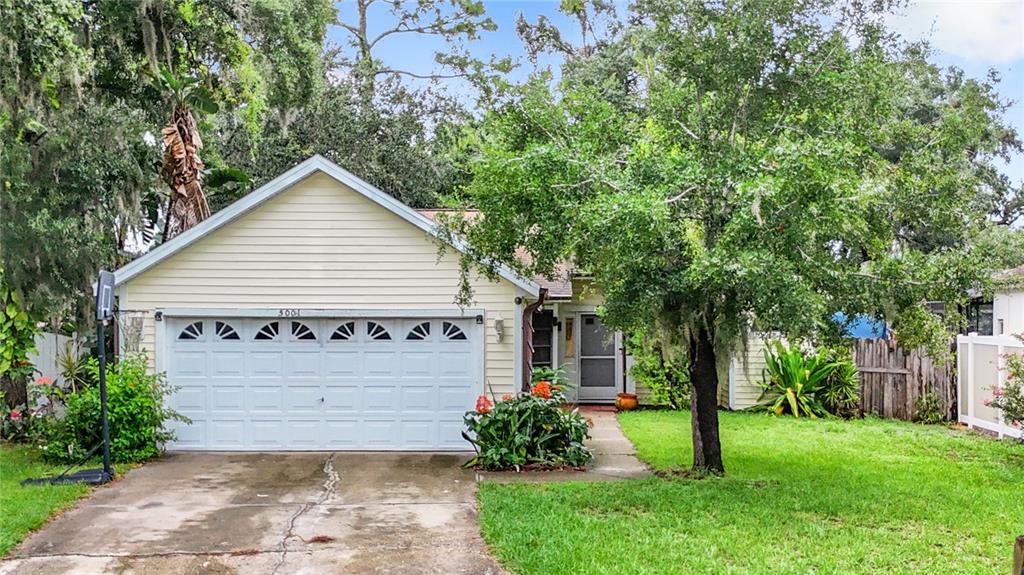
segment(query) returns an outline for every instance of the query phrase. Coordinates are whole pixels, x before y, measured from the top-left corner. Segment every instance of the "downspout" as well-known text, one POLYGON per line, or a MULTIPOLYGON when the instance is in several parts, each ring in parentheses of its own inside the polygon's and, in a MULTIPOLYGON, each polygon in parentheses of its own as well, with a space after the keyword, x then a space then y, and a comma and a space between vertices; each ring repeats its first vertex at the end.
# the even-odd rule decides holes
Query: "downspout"
POLYGON ((534 332, 533 325, 533 315, 544 303, 548 290, 544 288, 540 288, 538 299, 534 302, 526 306, 523 310, 522 332, 523 336, 522 365, 522 374, 521 391, 526 392, 530 392, 530 385, 532 377, 532 362, 534 350, 532 342, 534 332))

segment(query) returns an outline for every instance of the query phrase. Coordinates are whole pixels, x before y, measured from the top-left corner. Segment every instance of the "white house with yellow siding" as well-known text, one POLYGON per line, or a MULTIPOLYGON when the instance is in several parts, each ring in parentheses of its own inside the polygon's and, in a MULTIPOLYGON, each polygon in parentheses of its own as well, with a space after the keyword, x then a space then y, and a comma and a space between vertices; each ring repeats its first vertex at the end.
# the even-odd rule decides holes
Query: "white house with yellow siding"
MULTIPOLYGON (((155 370, 165 373, 175 390, 170 406, 192 420, 190 424, 175 424, 175 450, 466 450, 462 416, 482 393, 501 395, 521 390, 533 366, 564 364, 576 383, 580 401, 611 402, 618 392, 633 391, 621 335, 605 329, 596 313, 602 299, 580 277, 558 282, 521 277, 509 268, 499 267, 497 280, 473 277, 474 304, 464 309, 454 303, 460 280, 459 244, 440 249, 431 213, 419 213, 320 156, 314 156, 199 224, 116 271, 118 312, 137 318, 138 341, 130 345, 147 353, 155 370)), ((723 405, 738 407, 727 392, 723 405)))

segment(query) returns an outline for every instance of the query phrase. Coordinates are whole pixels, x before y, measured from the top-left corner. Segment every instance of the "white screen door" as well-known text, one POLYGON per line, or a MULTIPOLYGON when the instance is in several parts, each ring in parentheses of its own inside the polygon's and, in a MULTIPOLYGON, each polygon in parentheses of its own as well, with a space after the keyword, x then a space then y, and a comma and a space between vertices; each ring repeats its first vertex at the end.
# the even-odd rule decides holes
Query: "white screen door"
POLYGON ((579 378, 578 400, 582 402, 593 401, 613 401, 619 391, 618 364, 617 350, 618 346, 618 335, 607 328, 596 314, 580 313, 579 318, 578 338, 579 378))

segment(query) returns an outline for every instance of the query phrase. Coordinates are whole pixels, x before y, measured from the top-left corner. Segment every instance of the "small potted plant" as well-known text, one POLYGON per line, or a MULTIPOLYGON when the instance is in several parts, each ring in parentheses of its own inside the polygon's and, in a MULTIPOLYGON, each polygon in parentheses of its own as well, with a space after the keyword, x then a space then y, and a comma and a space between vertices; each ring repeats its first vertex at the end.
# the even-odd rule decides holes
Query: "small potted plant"
POLYGON ((616 400, 616 407, 622 411, 630 411, 636 409, 639 405, 638 399, 635 393, 618 393, 616 400))

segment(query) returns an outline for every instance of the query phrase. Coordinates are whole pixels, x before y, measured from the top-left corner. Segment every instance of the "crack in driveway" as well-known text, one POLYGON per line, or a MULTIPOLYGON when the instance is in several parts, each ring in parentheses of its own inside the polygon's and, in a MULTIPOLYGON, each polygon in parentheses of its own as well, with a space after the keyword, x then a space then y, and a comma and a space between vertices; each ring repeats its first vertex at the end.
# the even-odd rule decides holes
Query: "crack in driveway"
POLYGON ((297 512, 290 517, 283 537, 279 545, 281 555, 277 563, 273 568, 272 575, 276 575, 285 562, 289 551, 287 543, 291 539, 297 537, 294 532, 296 523, 300 517, 316 506, 321 505, 334 495, 337 484, 340 480, 340 476, 334 467, 333 462, 336 453, 331 453, 325 460, 323 466, 323 472, 327 476, 323 484, 323 490, 315 502, 308 502, 301 506, 297 512))

